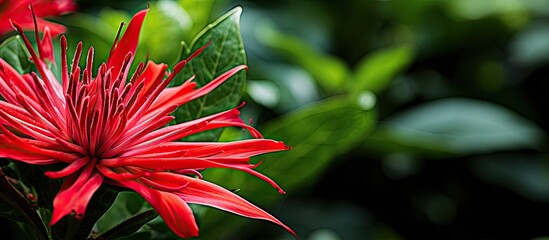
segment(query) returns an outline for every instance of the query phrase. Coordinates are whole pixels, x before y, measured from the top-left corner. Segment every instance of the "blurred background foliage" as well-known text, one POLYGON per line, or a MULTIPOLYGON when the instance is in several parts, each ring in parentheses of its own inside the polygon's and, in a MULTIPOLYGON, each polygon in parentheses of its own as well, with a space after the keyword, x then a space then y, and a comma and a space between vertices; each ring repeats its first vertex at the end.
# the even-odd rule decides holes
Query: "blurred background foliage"
MULTIPOLYGON (((288 193, 281 196, 266 183, 243 173, 216 169, 203 172, 206 178, 238 193, 268 211, 291 227, 305 240, 376 239, 541 239, 549 235, 549 229, 543 220, 549 210, 549 161, 547 134, 549 127, 549 113, 546 108, 549 97, 549 2, 544 0, 444 1, 280 0, 223 0, 135 1, 79 0, 80 11, 55 19, 69 27, 69 42, 73 49, 79 40, 96 48, 96 64, 105 59, 121 21, 127 22, 134 13, 148 5, 151 9, 145 21, 136 58, 143 61, 147 58, 172 65, 181 58, 181 49, 192 45, 194 37, 208 24, 238 6, 242 7, 240 30, 249 68, 243 98, 247 105, 242 110, 244 119, 253 119, 253 123, 266 137, 285 141, 294 150, 261 156, 254 161, 263 161, 258 170, 278 182, 288 193)), ((246 219, 209 208, 194 206, 201 229, 201 239, 292 239, 291 235, 270 223, 246 219)), ((110 214, 129 216, 147 208, 140 198, 128 193, 118 199, 110 214)), ((157 218, 127 239, 170 239, 174 237, 157 218)), ((248 137, 241 131, 227 128, 220 136, 221 141, 248 137)))

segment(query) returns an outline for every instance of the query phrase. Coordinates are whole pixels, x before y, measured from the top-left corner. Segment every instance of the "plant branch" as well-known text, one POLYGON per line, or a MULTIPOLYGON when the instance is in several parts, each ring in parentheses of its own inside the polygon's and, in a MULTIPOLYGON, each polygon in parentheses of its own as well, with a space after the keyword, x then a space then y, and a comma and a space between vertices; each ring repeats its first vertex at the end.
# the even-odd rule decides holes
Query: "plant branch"
POLYGON ((25 222, 35 230, 40 240, 46 240, 50 239, 42 220, 35 209, 30 203, 9 181, 4 173, 0 167, 0 198, 9 204, 20 212, 25 222))

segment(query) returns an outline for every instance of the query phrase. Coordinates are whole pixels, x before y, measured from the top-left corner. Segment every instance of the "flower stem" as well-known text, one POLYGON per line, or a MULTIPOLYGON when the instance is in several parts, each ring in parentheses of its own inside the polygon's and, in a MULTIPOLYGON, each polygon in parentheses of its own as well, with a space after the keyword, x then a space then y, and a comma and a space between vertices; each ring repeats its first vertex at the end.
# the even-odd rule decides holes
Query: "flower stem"
POLYGON ((36 232, 36 236, 41 240, 46 240, 50 239, 50 238, 42 220, 37 212, 25 197, 15 188, 11 184, 4 173, 0 167, 0 198, 6 202, 14 208, 18 210, 22 217, 29 226, 36 232))

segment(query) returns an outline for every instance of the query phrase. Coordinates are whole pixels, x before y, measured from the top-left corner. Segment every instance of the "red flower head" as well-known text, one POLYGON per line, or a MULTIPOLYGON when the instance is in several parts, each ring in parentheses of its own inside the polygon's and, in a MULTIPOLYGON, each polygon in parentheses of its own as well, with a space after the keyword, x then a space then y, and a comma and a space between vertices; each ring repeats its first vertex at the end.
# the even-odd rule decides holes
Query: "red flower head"
POLYGON ((39 72, 21 75, 0 58, 0 94, 6 101, 0 101, 0 156, 30 164, 41 165, 64 163, 66 167, 61 170, 45 172, 48 178, 64 178, 64 183, 53 201, 54 209, 50 224, 54 224, 67 215, 73 213, 76 218, 82 218, 93 194, 103 183, 129 188, 138 193, 151 204, 174 232, 181 237, 198 236, 198 228, 188 203, 210 206, 251 218, 262 219, 276 223, 292 233, 293 231, 271 215, 230 191, 203 179, 198 171, 210 168, 228 168, 243 171, 263 179, 283 193, 282 189, 271 179, 253 170, 256 165, 248 163, 251 156, 289 149, 281 142, 262 138, 260 133, 240 120, 238 108, 191 121, 165 127, 174 117, 169 115, 179 106, 208 93, 246 66, 236 66, 200 88, 190 79, 180 86, 167 88, 168 84, 182 69, 189 60, 201 52, 203 48, 174 66, 173 71, 167 75, 167 66, 149 61, 146 65, 141 62, 131 77, 128 72, 137 46, 141 25, 148 10, 142 10, 134 16, 120 40, 115 40, 107 62, 102 64, 93 76, 93 47, 88 50, 86 67, 82 71, 78 65, 83 44, 79 43, 70 68, 67 63, 67 43, 65 37, 61 38, 62 71, 60 84, 44 62, 43 49, 47 44, 39 44, 37 54, 23 33, 22 25, 13 24, 22 36, 39 72), (229 126, 243 127, 251 133, 254 139, 231 142, 180 142, 175 140, 200 132, 229 126))
POLYGON ((26 30, 30 30, 34 29, 34 24, 32 14, 29 5, 32 4, 34 8, 34 13, 38 19, 37 20, 38 28, 40 32, 51 32, 54 37, 66 31, 65 30, 65 26, 47 21, 42 18, 62 15, 76 10, 76 6, 73 2, 73 0, 0 0, 0 36, 13 30, 10 20, 19 23, 22 28, 26 30))

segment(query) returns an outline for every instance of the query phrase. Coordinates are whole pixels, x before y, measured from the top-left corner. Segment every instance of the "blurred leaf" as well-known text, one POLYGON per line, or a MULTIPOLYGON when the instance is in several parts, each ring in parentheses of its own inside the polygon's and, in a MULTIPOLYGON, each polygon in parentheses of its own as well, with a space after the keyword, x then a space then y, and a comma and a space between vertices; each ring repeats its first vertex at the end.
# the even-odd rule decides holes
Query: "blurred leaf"
MULTIPOLYGON (((313 183, 324 171, 336 157, 347 152, 356 146, 366 138, 375 126, 376 111, 366 111, 358 103, 357 97, 343 96, 329 98, 290 113, 265 125, 262 132, 266 138, 281 140, 293 148, 292 150, 260 156, 266 160, 255 169, 273 179, 290 194, 296 194, 301 189, 313 183)), ((275 203, 281 196, 275 191, 270 191, 268 184, 256 178, 234 170, 218 169, 212 169, 204 172, 204 178, 210 181, 215 182, 229 189, 239 189, 238 194, 251 201, 265 206, 275 203)), ((227 216, 215 211, 207 211, 207 215, 203 217, 202 227, 207 228, 207 235, 211 231, 220 232, 226 231, 232 226, 224 223, 222 228, 218 222, 227 216)))
POLYGON ((245 136, 245 132, 241 129, 230 127, 226 128, 224 128, 218 140, 218 141, 223 142, 227 142, 231 141, 240 140, 244 138, 245 136))
POLYGON ((277 50, 292 62, 296 63, 302 67, 312 75, 320 86, 325 90, 331 92, 336 92, 342 88, 346 80, 349 76, 349 71, 347 65, 340 59, 327 53, 314 48, 309 44, 298 38, 278 31, 268 24, 262 24, 262 26, 257 28, 257 39, 267 46, 277 50))
MULTIPOLYGON (((191 37, 197 34, 208 24, 212 10, 214 2, 214 0, 179 0, 180 6, 188 12, 192 21, 192 27, 189 33, 191 37)), ((189 40, 191 39, 186 39, 189 40)))
POLYGON ((256 102, 264 106, 271 108, 276 107, 280 102, 280 95, 281 95, 279 86, 277 86, 274 82, 266 80, 255 80, 253 81, 248 81, 246 90, 249 96, 256 102))
POLYGON ((195 35, 189 35, 193 22, 188 12, 177 3, 173 1, 159 1, 153 2, 143 24, 142 32, 140 42, 136 59, 144 60, 147 54, 150 54, 150 59, 160 62, 172 63, 178 60, 178 51, 182 40, 190 38, 195 35))
POLYGON ((530 25, 522 31, 518 32, 509 45, 513 61, 525 67, 529 67, 530 68, 545 65, 549 60, 549 43, 542 40, 549 38, 549 24, 536 23, 530 25))
POLYGON ((531 12, 543 14, 549 14, 549 2, 542 0, 531 0, 527 1, 515 0, 485 1, 480 2, 473 0, 463 0, 459 1, 450 1, 446 2, 448 5, 448 9, 455 15, 469 20, 485 18, 493 15, 508 16, 506 17, 513 16, 517 25, 525 22, 520 20, 524 20, 524 18, 517 18, 517 16, 521 16, 526 17, 531 12))
MULTIPOLYGON (((129 22, 132 17, 130 13, 126 11, 113 9, 108 7, 106 7, 101 9, 97 16, 100 21, 109 25, 110 27, 109 32, 111 33, 108 35, 116 34, 116 32, 119 29, 122 22, 129 23, 129 22)), ((114 36, 116 35, 110 36, 105 35, 105 37, 110 38, 114 41, 114 36)), ((94 29, 90 29, 88 30, 92 30, 94 29)))
POLYGON ((360 61, 355 72, 354 80, 348 84, 348 91, 359 91, 368 90, 378 93, 388 87, 394 78, 411 64, 415 55, 415 49, 412 45, 406 44, 400 44, 376 51, 369 54, 360 61))
MULTIPOLYGON (((210 44, 201 54, 189 61, 178 78, 173 80, 171 85, 180 85, 193 75, 197 75, 194 81, 201 87, 223 73, 228 70, 239 65, 246 64, 245 53, 240 33, 239 22, 242 9, 238 6, 208 26, 194 41, 190 48, 186 50, 184 58, 205 45, 210 44)), ((181 106, 175 111, 176 123, 188 121, 223 111, 237 106, 240 101, 244 90, 245 78, 245 72, 241 71, 233 76, 220 86, 206 95, 181 106)), ((187 140, 195 141, 199 140, 204 141, 215 141, 221 132, 221 130, 216 130, 190 136, 187 140)))
MULTIPOLYGON (((277 211, 279 217, 284 218, 284 222, 300 233, 307 233, 306 240, 337 240, 360 239, 366 240, 381 239, 385 239, 398 240, 398 238, 374 238, 372 228, 376 225, 372 225, 375 223, 373 215, 361 206, 351 202, 337 200, 329 201, 325 201, 313 198, 311 199, 288 199, 281 204, 277 211)), ((279 239, 293 239, 290 235, 286 238, 276 238, 279 239)))
POLYGON ((264 163, 256 169, 261 172, 267 173, 276 180, 288 191, 302 187, 317 178, 334 158, 347 152, 365 139, 373 128, 376 122, 376 113, 372 110, 364 110, 359 98, 345 95, 332 97, 302 108, 278 119, 273 120, 264 125, 262 132, 264 137, 283 141, 294 148, 291 150, 267 155, 264 163))
POLYGON ((549 201, 549 188, 546 187, 549 183, 549 168, 547 155, 537 155, 510 153, 499 153, 494 155, 482 156, 476 158, 472 161, 473 171, 479 178, 489 183, 501 186, 506 187, 523 196, 536 201, 549 201))
MULTIPOLYGON (((321 92, 312 76, 302 68, 294 65, 284 64, 269 63, 267 67, 260 67, 261 74, 265 75, 266 80, 261 80, 263 84, 262 89, 258 89, 257 81, 247 81, 247 90, 248 94, 255 102, 271 108, 269 104, 275 105, 273 110, 282 113, 288 112, 296 109, 304 105, 321 99, 321 92), (271 92, 268 94, 264 93, 267 91, 271 92)), ((253 68, 257 70, 259 68, 253 68)))
POLYGON ((450 154, 471 154, 488 153, 502 150, 527 149, 534 149, 538 147, 539 141, 544 135, 536 125, 505 108, 494 104, 478 100, 459 98, 448 98, 427 103, 408 110, 388 119, 381 124, 367 141, 368 149, 382 151, 386 153, 393 152, 427 153, 450 154))
MULTIPOLYGON (((102 62, 106 61, 113 42, 121 23, 124 22, 128 23, 131 16, 127 13, 123 11, 114 10, 110 8, 104 8, 99 12, 97 16, 84 13, 73 13, 66 17, 65 23, 69 29, 71 35, 67 35, 67 40, 69 47, 68 52, 73 54, 77 44, 82 41, 85 50, 87 46, 93 46, 95 51, 94 56, 94 65, 97 67, 102 62)), ((69 55, 69 62, 72 59, 70 54, 69 55)), ((84 64, 83 60, 80 64, 84 64)))
POLYGON ((0 57, 9 64, 16 70, 21 74, 29 72, 32 66, 32 62, 30 60, 30 55, 19 35, 17 35, 7 39, 0 44, 0 57))

